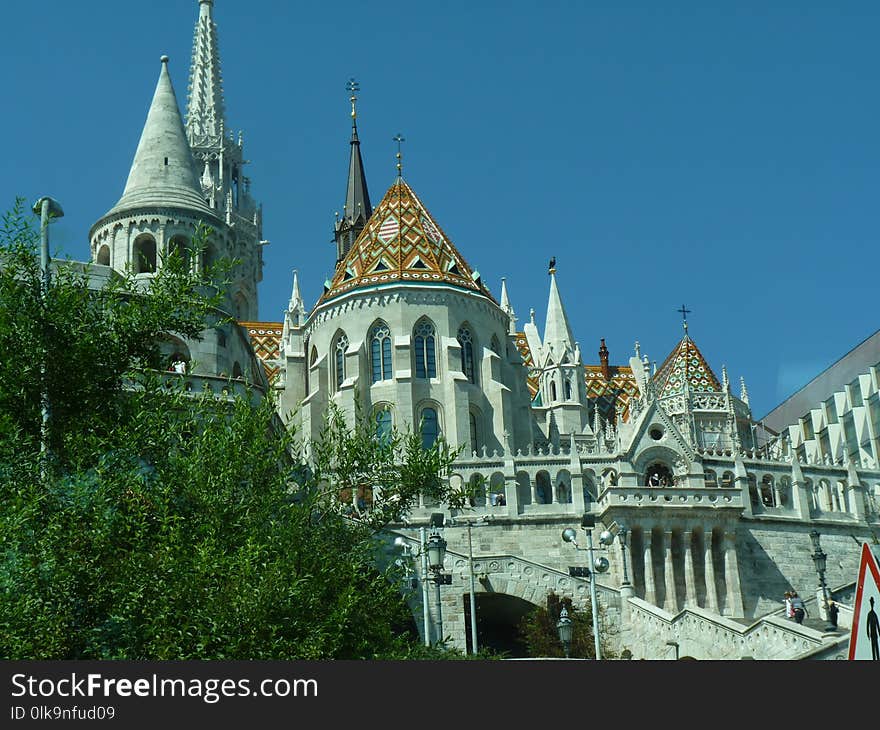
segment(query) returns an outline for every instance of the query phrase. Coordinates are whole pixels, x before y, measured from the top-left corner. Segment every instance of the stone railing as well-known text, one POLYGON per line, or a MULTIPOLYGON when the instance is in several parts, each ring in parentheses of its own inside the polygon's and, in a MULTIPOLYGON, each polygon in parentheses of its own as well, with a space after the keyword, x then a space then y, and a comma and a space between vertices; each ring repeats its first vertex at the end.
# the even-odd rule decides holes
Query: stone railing
MULTIPOLYGON (((679 657, 692 657, 698 659, 787 659, 806 658, 836 647, 846 638, 839 632, 824 632, 786 619, 780 611, 763 617, 749 624, 727 617, 714 614, 698 607, 688 608, 673 614, 633 596, 624 608, 628 615, 621 641, 633 654, 633 658, 675 658, 674 643, 677 647, 679 657)), ((815 599, 807 600, 808 613, 816 614, 815 599)))
POLYGON ((155 373, 162 379, 165 389, 181 391, 188 396, 197 397, 206 393, 217 399, 225 399, 230 401, 240 398, 247 398, 254 402, 259 401, 266 394, 260 385, 248 382, 240 378, 227 378, 216 376, 185 373, 163 372, 155 373))
POLYGON ((739 488, 713 487, 630 487, 612 486, 604 489, 599 496, 600 509, 615 506, 633 507, 664 506, 715 508, 743 508, 742 493, 739 488))

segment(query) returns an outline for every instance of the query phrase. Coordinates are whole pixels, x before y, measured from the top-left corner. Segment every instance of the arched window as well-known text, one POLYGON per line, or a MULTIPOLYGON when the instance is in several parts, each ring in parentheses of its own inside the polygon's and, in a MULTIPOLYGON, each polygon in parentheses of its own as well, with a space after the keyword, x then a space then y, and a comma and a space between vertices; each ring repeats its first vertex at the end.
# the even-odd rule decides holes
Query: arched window
POLYGON ((479 423, 479 418, 472 410, 469 414, 470 436, 471 448, 473 452, 479 452, 481 447, 479 423))
POLYGON ((535 492, 537 503, 542 504, 548 504, 552 503, 551 483, 549 474, 545 471, 539 471, 536 476, 536 485, 535 492))
POLYGON ((714 488, 718 486, 717 481, 717 477, 716 472, 710 469, 706 469, 704 472, 704 486, 711 488, 714 488))
POLYGON ((191 258, 189 244, 188 240, 182 236, 173 236, 168 244, 168 256, 178 256, 184 263, 184 267, 188 269, 191 263, 191 258))
POLYGON ((110 249, 108 245, 104 243, 99 249, 97 255, 97 264, 110 266, 110 249))
POLYGON ((762 479, 760 493, 762 504, 767 507, 775 507, 774 488, 774 481, 772 476, 768 474, 765 474, 762 479))
POLYGON ((424 379, 437 377, 435 341, 435 328, 429 321, 423 320, 416 325, 414 340, 415 364, 415 377, 424 379))
POLYGON ((438 415, 436 410, 432 407, 427 407, 422 410, 420 420, 421 424, 420 428, 422 437, 423 448, 428 449, 432 447, 439 436, 440 431, 438 415))
POLYGON ((501 352, 500 344, 496 336, 494 334, 491 339, 490 346, 492 351, 496 354, 500 356, 501 352))
POLYGON ((730 488, 734 486, 734 474, 730 471, 725 471, 722 476, 720 486, 723 488, 730 488))
POLYGON ((337 389, 340 388, 346 377, 345 370, 345 354, 349 345, 349 341, 345 333, 340 333, 335 340, 333 348, 334 355, 335 385, 337 389))
POLYGON ((370 331, 372 371, 372 383, 392 379, 392 362, 390 330, 385 323, 379 323, 370 331))
POLYGON ((474 342, 472 334, 468 326, 464 325, 458 330, 457 339, 461 347, 461 368, 470 383, 476 383, 476 376, 474 354, 474 342))
POLYGON ((564 383, 565 387, 565 399, 568 401, 572 400, 572 386, 570 378, 566 378, 564 383))
POLYGON ((660 462, 656 462, 648 467, 645 477, 645 485, 655 487, 668 487, 674 485, 673 475, 668 466, 660 462))
POLYGON ((232 378, 242 378, 243 374, 241 366, 239 362, 235 360, 233 367, 232 378))
POLYGON ((557 400, 557 390, 555 381, 551 381, 550 386, 550 391, 551 401, 554 402, 557 400))
POLYGON ((393 417, 390 407, 386 406, 380 408, 376 411, 375 418, 375 433, 377 441, 384 446, 389 443, 391 437, 393 424, 393 417))
POLYGON ((156 243, 153 237, 147 233, 137 237, 134 243, 133 250, 133 265, 135 273, 151 273, 156 271, 156 243))
POLYGON ((318 356, 317 348, 313 346, 311 350, 310 361, 310 366, 314 365, 317 362, 318 356))

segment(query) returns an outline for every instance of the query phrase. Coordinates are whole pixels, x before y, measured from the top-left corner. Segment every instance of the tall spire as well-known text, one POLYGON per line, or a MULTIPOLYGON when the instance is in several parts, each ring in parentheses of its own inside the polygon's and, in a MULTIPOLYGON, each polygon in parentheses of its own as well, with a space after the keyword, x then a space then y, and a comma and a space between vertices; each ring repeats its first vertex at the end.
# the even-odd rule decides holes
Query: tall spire
POLYGON ((501 309, 509 316, 509 334, 516 334, 516 318, 515 313, 510 301, 506 284, 506 278, 502 277, 500 303, 501 309))
POLYGON ((192 145, 211 139, 216 139, 224 134, 225 121, 222 82, 216 24, 213 19, 213 0, 199 0, 199 16, 195 27, 190 75, 186 125, 187 135, 192 145))
POLYGON ((298 270, 293 269, 293 281, 292 292, 287 311, 292 323, 296 326, 301 326, 304 322, 306 318, 306 308, 300 290, 298 278, 298 270))
POLYGON ((574 352, 574 341, 566 313, 562 303, 557 284, 555 267, 551 267, 550 272, 551 283, 543 338, 544 358, 552 351, 554 361, 559 362, 567 351, 574 352))
POLYGON ((365 225, 372 213, 356 125, 357 117, 356 102, 360 84, 353 78, 347 82, 346 87, 350 94, 352 128, 350 144, 351 150, 345 204, 342 217, 337 219, 335 226, 335 239, 337 246, 337 262, 342 260, 365 225))
POLYGON ((205 203, 201 193, 193 156, 187 140, 177 101, 168 71, 168 57, 163 55, 158 82, 122 196, 110 213, 126 208, 151 206, 182 207, 206 213, 212 213, 205 203))

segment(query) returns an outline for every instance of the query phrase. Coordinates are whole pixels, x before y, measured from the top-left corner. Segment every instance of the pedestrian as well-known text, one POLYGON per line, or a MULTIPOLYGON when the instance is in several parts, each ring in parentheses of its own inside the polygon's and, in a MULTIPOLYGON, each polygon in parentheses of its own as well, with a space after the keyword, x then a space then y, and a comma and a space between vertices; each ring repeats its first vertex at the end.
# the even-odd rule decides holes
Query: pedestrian
POLYGON ((829 620, 832 626, 836 629, 838 624, 838 616, 839 610, 837 604, 833 600, 829 600, 828 605, 828 614, 829 620))
POLYGON ((796 591, 791 594, 791 602, 794 614, 794 619, 798 624, 802 624, 806 616, 808 615, 806 609, 803 599, 800 598, 796 591))
POLYGON ((790 619, 794 619, 794 611, 792 605, 792 594, 789 590, 784 593, 785 610, 785 614, 786 618, 790 619))

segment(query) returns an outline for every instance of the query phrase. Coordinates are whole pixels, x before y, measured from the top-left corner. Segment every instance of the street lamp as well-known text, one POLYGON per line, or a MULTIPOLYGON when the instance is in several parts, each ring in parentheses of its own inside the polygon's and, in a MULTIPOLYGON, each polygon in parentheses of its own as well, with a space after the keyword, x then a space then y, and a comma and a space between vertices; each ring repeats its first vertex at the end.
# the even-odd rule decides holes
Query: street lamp
MULTIPOLYGON (((395 546, 403 551, 405 558, 412 558, 421 557, 422 561, 421 579, 422 595, 423 619, 423 641, 426 646, 430 646, 431 642, 430 637, 430 622, 428 602, 427 573, 427 557, 423 548, 418 551, 414 550, 407 539, 399 535, 394 541, 395 546)), ((424 546, 426 542, 426 528, 420 527, 420 545, 424 546)))
MULTIPOLYGON (((51 263, 49 253, 49 240, 48 227, 50 218, 61 218, 64 214, 61 205, 51 197, 43 196, 35 202, 32 209, 41 219, 41 238, 40 261, 41 283, 40 296, 45 307, 51 282, 51 263)), ((48 470, 50 406, 47 378, 47 362, 48 354, 45 347, 41 353, 41 361, 40 365, 42 378, 41 399, 41 410, 42 414, 41 429, 41 455, 42 469, 44 478, 48 470)))
MULTIPOLYGON (((592 535, 592 530, 595 525, 595 518, 590 513, 584 513, 581 524, 587 536, 587 547, 589 563, 589 573, 591 597, 595 656, 596 660, 601 660, 601 654, 598 625, 598 609, 595 574, 607 571, 609 566, 608 560, 603 556, 598 559, 594 558, 592 535)), ((577 546, 576 536, 576 530, 572 528, 565 528, 562 533, 562 539, 573 544, 576 549, 582 549, 577 546)), ((609 531, 603 531, 600 536, 600 543, 607 546, 614 538, 609 531)))
POLYGON ((560 641, 563 645, 566 659, 569 659, 569 654, 573 630, 572 619, 568 617, 568 612, 564 604, 561 610, 559 619, 557 623, 557 630, 560 641))
MULTIPOLYGON (((820 541, 820 534, 815 529, 809 533, 813 548, 812 558, 818 575, 819 583, 817 591, 817 599, 821 600, 822 612, 822 618, 828 621, 828 594, 825 576, 827 561, 827 555, 822 551, 820 541)), ((834 629, 830 625, 828 629, 834 629)))
POLYGON ((626 550, 626 541, 628 530, 624 525, 618 525, 617 536, 621 548, 623 569, 623 578, 622 585, 625 586, 629 585, 627 569, 626 550))
POLYGON ((443 641, 443 630, 440 584, 444 582, 442 571, 445 558, 447 543, 436 529, 429 537, 424 549, 427 557, 428 567, 432 574, 432 579, 435 585, 435 603, 437 619, 437 627, 438 643, 443 641))

